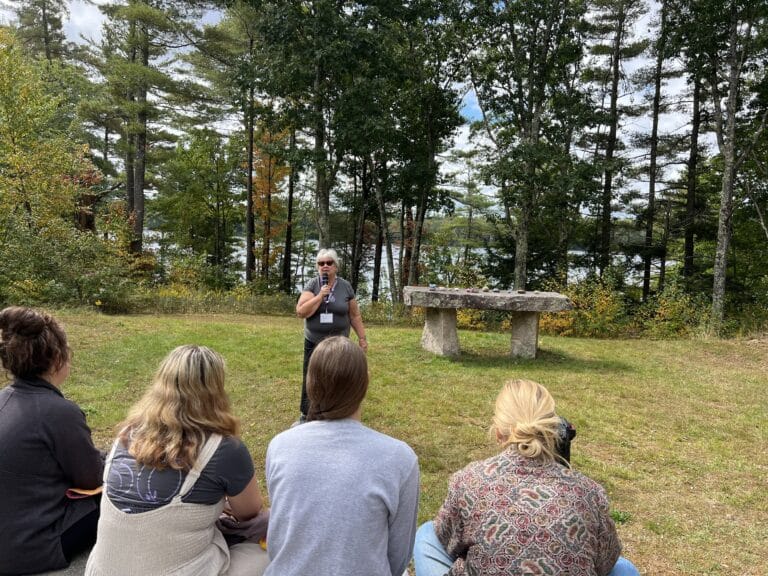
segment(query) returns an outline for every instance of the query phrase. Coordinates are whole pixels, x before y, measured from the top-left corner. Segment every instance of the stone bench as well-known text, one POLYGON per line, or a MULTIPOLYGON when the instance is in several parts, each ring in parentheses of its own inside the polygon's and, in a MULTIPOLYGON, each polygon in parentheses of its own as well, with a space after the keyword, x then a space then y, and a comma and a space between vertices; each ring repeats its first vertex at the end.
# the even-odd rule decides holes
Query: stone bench
POLYGON ((537 353, 539 314, 543 312, 554 312, 573 309, 573 304, 566 296, 553 292, 535 292, 512 291, 499 292, 407 286, 402 292, 405 305, 425 308, 425 324, 421 341, 423 348, 436 354, 446 356, 458 355, 460 351, 457 332, 456 309, 463 308, 502 310, 511 311, 511 356, 535 359, 537 353))

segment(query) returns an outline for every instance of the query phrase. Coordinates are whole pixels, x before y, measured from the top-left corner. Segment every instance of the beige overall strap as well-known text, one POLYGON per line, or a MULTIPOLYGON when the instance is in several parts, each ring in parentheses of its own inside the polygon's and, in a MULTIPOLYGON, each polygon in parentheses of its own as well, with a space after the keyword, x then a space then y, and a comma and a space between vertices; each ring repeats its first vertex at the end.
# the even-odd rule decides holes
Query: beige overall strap
POLYGON ((193 487, 200 475, 200 474, 218 448, 223 437, 218 434, 211 434, 201 450, 193 468, 189 471, 177 497, 180 498, 186 495, 193 487))
POLYGON ((106 489, 109 472, 114 454, 120 441, 119 436, 114 442, 110 451, 105 461, 103 472, 103 476, 102 480, 104 486, 106 489))

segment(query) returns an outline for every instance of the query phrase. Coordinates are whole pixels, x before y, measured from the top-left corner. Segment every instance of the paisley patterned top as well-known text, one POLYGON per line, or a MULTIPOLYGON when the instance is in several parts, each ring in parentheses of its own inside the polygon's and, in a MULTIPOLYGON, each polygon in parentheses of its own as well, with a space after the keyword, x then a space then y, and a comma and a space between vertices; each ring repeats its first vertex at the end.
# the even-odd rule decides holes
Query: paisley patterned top
POLYGON ((601 486, 582 474, 553 462, 545 463, 525 457, 511 448, 486 460, 474 462, 452 476, 447 497, 434 522, 436 535, 450 555, 456 558, 448 576, 471 575, 542 575, 605 576, 611 571, 622 550, 614 523, 610 516, 607 496, 601 486))

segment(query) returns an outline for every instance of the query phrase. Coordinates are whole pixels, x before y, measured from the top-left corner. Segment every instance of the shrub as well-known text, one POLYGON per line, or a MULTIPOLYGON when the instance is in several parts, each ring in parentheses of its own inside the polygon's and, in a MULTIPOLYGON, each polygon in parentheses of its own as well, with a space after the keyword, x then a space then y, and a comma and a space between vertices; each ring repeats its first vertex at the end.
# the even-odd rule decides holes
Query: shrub
POLYGON ((217 290, 195 289, 185 284, 174 283, 150 288, 141 289, 135 301, 133 312, 175 314, 201 314, 212 313, 290 315, 295 313, 296 296, 282 293, 270 294, 257 294, 244 285, 240 285, 229 291, 217 290))
POLYGON ((628 316, 625 302, 623 297, 613 286, 611 282, 605 282, 595 278, 585 280, 577 284, 573 284, 560 291, 574 303, 574 310, 562 312, 542 314, 540 322, 540 330, 545 333, 557 335, 572 336, 601 337, 613 337, 624 333, 628 326, 628 316))
POLYGON ((385 301, 362 303, 360 305, 363 321, 367 324, 392 325, 405 326, 416 326, 423 325, 424 321, 424 308, 412 308, 400 303, 393 303, 387 300, 385 301))
POLYGON ((638 329, 644 336, 654 338, 666 338, 690 335, 697 329, 708 324, 708 303, 702 301, 702 297, 695 297, 687 293, 675 283, 667 285, 662 292, 654 295, 645 303, 641 306, 635 315, 634 322, 638 329))

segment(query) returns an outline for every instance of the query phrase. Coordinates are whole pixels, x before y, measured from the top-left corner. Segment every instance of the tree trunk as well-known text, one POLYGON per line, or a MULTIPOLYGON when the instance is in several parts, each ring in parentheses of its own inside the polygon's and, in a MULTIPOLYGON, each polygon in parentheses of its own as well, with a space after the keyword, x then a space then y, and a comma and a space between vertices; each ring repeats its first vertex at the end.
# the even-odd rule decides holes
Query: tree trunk
POLYGON ((330 195, 327 160, 325 147, 326 131, 322 90, 322 77, 323 71, 322 66, 318 61, 315 66, 314 101, 315 126, 314 131, 314 166, 316 175, 315 194, 319 241, 319 248, 331 248, 329 213, 330 207, 330 195))
POLYGON ((296 142, 296 130, 292 129, 290 137, 290 155, 291 161, 288 184, 287 216, 285 238, 285 246, 283 258, 282 281, 283 291, 290 295, 293 291, 291 270, 292 252, 293 212, 295 182, 296 178, 296 173, 294 157, 296 142))
MULTIPOLYGON (((127 213, 132 222, 134 215, 135 191, 135 163, 134 159, 135 153, 135 136, 128 131, 125 136, 126 143, 125 156, 126 197, 126 201, 127 213)), ((126 127, 127 131, 130 129, 126 127)), ((131 222, 131 229, 133 227, 131 222)))
POLYGON ((378 302, 379 298, 379 291, 381 271, 381 264, 383 248, 383 240, 384 236, 381 224, 380 222, 377 227, 377 239, 375 248, 374 263, 371 297, 371 302, 378 302))
POLYGON ((370 180, 367 169, 367 163, 362 161, 361 188, 361 194, 357 224, 355 228, 355 236, 353 248, 352 269, 351 275, 353 288, 357 293, 363 256, 366 214, 366 209, 368 202, 370 186, 370 180))
POLYGON ((685 278, 690 279, 694 272, 694 234, 696 215, 696 193, 698 177, 698 160, 699 156, 698 147, 699 133, 701 121, 701 80, 696 72, 693 79, 694 83, 693 94, 691 135, 689 157, 687 165, 686 212, 684 238, 684 259, 683 274, 685 278))
MULTIPOLYGON (((473 214, 473 208, 471 196, 468 205, 468 213, 467 228, 466 237, 463 256, 463 263, 465 267, 468 265, 469 257, 470 246, 472 234, 473 214)), ((468 195, 469 197, 469 190, 468 195)))
POLYGON ((423 234, 425 217, 427 209, 427 202, 429 190, 425 189, 422 193, 419 205, 417 209, 416 219, 413 223, 412 251, 408 269, 408 278, 407 285, 418 285, 420 272, 419 269, 420 253, 423 234))
POLYGON ((527 266, 528 244, 529 229, 532 215, 532 210, 529 202, 524 202, 520 210, 517 228, 515 234, 515 256, 514 279, 514 288, 517 290, 525 290, 527 283, 527 266))
POLYGON ((611 261, 612 213, 612 207, 613 193, 612 184, 614 169, 613 162, 617 139, 618 117, 618 95, 620 76, 621 48, 624 31, 625 17, 625 6, 623 0, 620 5, 611 58, 612 68, 610 103, 609 135, 606 145, 604 178, 601 207, 601 224, 600 247, 598 257, 598 266, 601 276, 609 266, 611 261))
MULTIPOLYGON (((254 164, 254 87, 250 86, 248 90, 248 96, 246 100, 245 120, 247 161, 246 166, 246 252, 245 281, 248 283, 252 282, 255 270, 255 226, 253 188, 254 164)), ((250 40, 252 50, 253 40, 250 40)))
POLYGON ((386 248, 390 295, 392 303, 399 302, 397 280, 395 273, 394 261, 391 236, 388 226, 386 212, 386 205, 384 196, 387 185, 387 170, 386 161, 382 160, 380 168, 381 176, 375 179, 376 182, 375 187, 377 203, 379 211, 380 228, 383 231, 386 248))
POLYGON ((658 288, 658 292, 661 293, 664 291, 666 274, 666 261, 670 231, 670 206, 667 201, 664 214, 664 222, 663 235, 661 241, 660 264, 659 269, 658 288))
MULTIPOLYGON (((137 117, 138 132, 135 137, 134 192, 133 229, 133 238, 131 244, 131 253, 140 254, 143 250, 143 240, 145 205, 144 193, 146 172, 146 156, 148 144, 147 132, 148 122, 147 82, 144 78, 140 83, 136 98, 138 110, 137 117)), ((142 66, 145 70, 149 70, 149 41, 147 27, 141 27, 140 35, 141 41, 139 48, 139 55, 142 66)))
POLYGON ((736 7, 731 5, 730 39, 730 52, 726 63, 729 78, 728 87, 728 94, 725 113, 727 124, 724 118, 716 82, 712 87, 713 99, 718 143, 723 160, 723 175, 720 196, 720 207, 718 221, 717 244, 713 272, 712 325, 715 332, 720 332, 724 323, 726 280, 729 247, 731 236, 731 223, 733 200, 733 189, 735 158, 735 139, 736 125, 735 116, 737 111, 741 65, 738 53, 738 24, 736 16, 736 7))
POLYGON ((655 191, 657 174, 658 134, 661 94, 661 85, 666 39, 666 2, 662 0, 661 9, 661 20, 658 41, 656 47, 657 52, 654 76, 654 93, 652 107, 652 128, 650 144, 650 157, 648 195, 646 214, 646 222, 643 261, 643 277, 642 298, 644 302, 648 300, 650 293, 651 272, 653 257, 653 236, 655 213, 655 191))
POLYGON ((400 269, 399 295, 402 295, 402 288, 408 284, 411 263, 413 255, 414 237, 414 233, 415 229, 412 208, 411 206, 407 206, 403 200, 403 209, 402 207, 403 220, 402 228, 404 232, 401 249, 402 257, 402 263, 400 269))
POLYGON ((269 265, 271 246, 271 205, 275 162, 272 153, 266 153, 267 167, 267 174, 265 196, 265 203, 263 221, 263 231, 262 252, 260 276, 263 281, 268 282, 269 276, 269 265))

